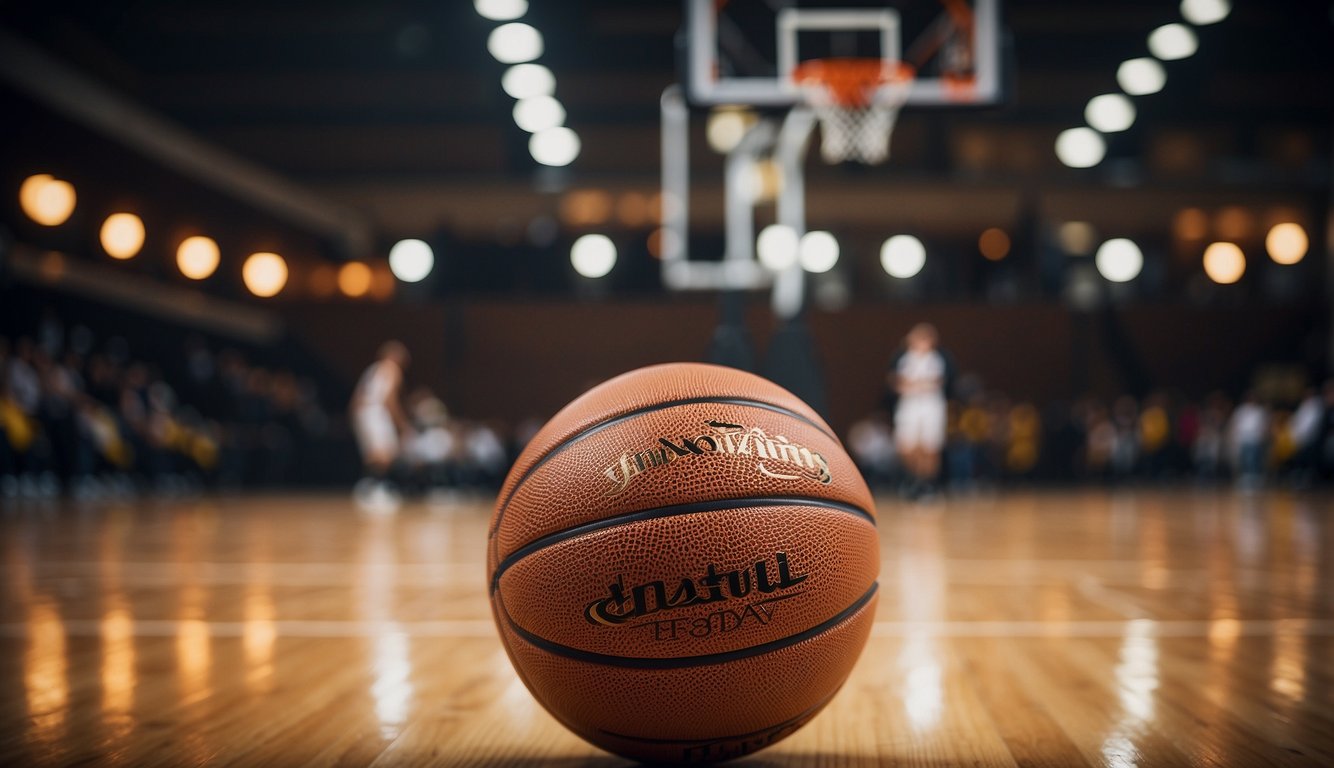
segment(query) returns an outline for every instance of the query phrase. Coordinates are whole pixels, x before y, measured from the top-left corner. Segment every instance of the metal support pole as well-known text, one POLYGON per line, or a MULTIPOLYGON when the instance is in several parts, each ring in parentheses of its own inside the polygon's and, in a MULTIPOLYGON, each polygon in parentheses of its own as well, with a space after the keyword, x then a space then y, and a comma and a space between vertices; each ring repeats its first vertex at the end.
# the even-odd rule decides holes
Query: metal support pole
MULTIPOLYGON (((776 152, 782 176, 782 184, 777 203, 777 223, 791 228, 799 238, 805 231, 804 161, 810 136, 815 124, 815 114, 803 105, 792 109, 785 120, 777 142, 776 152)), ((772 298, 772 309, 779 318, 786 320, 798 316, 804 303, 804 270, 796 261, 776 277, 772 298)))

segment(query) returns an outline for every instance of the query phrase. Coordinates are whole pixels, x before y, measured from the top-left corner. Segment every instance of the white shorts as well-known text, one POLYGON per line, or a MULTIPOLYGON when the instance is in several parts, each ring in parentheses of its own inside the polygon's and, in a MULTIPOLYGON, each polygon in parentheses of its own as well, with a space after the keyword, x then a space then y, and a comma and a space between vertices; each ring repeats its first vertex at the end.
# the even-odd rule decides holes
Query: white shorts
POLYGON ((895 441, 901 450, 917 448, 933 451, 940 451, 944 445, 946 433, 946 401, 939 397, 921 397, 907 396, 900 399, 895 415, 895 441))
POLYGON ((398 435, 391 416, 386 409, 377 407, 362 407, 356 409, 353 416, 353 427, 363 458, 395 457, 398 451, 398 435))

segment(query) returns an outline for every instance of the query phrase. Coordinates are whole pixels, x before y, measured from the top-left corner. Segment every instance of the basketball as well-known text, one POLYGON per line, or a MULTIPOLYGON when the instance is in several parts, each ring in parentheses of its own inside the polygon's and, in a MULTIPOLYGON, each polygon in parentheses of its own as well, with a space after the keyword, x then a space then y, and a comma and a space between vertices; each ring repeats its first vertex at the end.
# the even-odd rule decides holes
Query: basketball
POLYGON ((535 698, 569 729, 606 750, 641 761, 708 762, 742 756, 785 738, 819 713, 845 682, 867 639, 875 613, 879 550, 873 502, 866 484, 829 426, 797 396, 758 376, 714 365, 675 363, 634 370, 593 388, 559 411, 530 441, 501 488, 489 530, 487 570, 493 615, 510 659, 535 698))

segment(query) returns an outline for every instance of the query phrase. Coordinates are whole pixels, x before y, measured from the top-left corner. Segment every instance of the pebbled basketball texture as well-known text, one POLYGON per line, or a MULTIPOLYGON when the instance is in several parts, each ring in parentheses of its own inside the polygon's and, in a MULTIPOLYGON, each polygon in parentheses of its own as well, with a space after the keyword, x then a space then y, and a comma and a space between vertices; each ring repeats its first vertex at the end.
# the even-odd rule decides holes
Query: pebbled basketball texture
POLYGON ((713 762, 747 754, 784 738, 815 716, 842 686, 867 640, 875 611, 879 553, 873 501, 865 483, 828 425, 801 400, 766 379, 720 366, 680 363, 645 367, 602 383, 565 407, 532 439, 501 488, 489 530, 487 568, 492 609, 503 643, 520 677, 541 704, 572 731, 606 750, 645 762, 713 762))

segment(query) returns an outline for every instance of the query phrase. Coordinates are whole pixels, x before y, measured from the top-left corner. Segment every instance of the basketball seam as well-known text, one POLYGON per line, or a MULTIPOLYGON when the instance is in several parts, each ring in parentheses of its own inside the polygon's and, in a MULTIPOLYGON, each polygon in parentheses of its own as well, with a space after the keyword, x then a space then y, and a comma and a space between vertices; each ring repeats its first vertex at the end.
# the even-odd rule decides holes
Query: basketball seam
POLYGON ((578 536, 631 523, 697 513, 723 511, 744 507, 775 506, 808 506, 839 511, 861 517, 875 526, 877 521, 870 512, 852 504, 819 498, 782 496, 778 497, 739 497, 656 507, 629 512, 585 523, 542 536, 515 550, 498 563, 491 577, 491 592, 498 590, 499 580, 503 573, 519 561, 541 550, 578 536))
POLYGON ((511 629, 530 645, 549 653, 582 662, 614 667, 663 670, 708 666, 746 659, 787 648, 818 636, 840 625, 867 605, 878 589, 878 582, 873 582, 865 594, 830 619, 801 632, 747 648, 717 653, 683 657, 657 658, 628 657, 581 650, 547 640, 528 631, 516 623, 500 600, 499 607, 511 629))
POLYGON ((646 414, 679 406, 710 403, 739 405, 766 409, 796 418, 810 425, 837 444, 839 439, 824 427, 804 415, 773 403, 745 398, 706 396, 664 402, 638 408, 593 424, 566 438, 550 448, 529 466, 518 479, 499 505, 495 521, 490 533, 493 537, 499 529, 500 523, 509 503, 529 477, 549 460, 577 442, 593 434, 623 421, 646 414))

